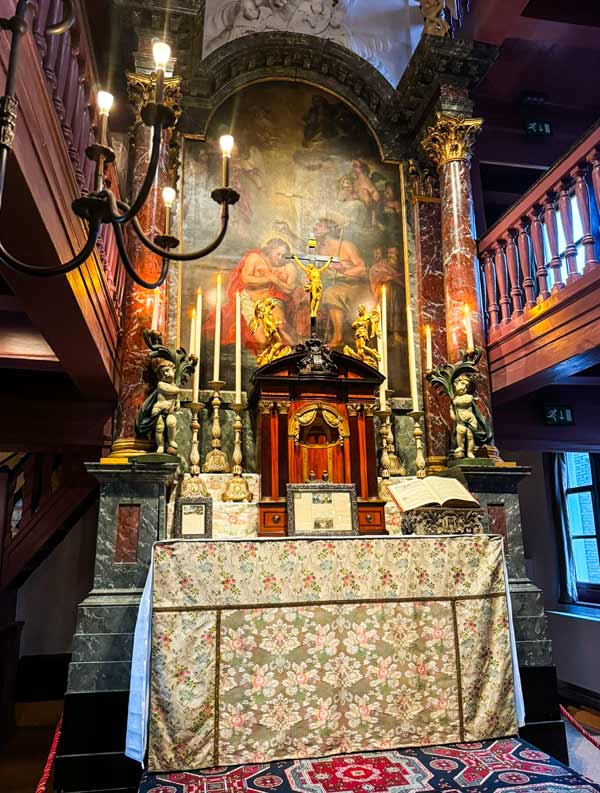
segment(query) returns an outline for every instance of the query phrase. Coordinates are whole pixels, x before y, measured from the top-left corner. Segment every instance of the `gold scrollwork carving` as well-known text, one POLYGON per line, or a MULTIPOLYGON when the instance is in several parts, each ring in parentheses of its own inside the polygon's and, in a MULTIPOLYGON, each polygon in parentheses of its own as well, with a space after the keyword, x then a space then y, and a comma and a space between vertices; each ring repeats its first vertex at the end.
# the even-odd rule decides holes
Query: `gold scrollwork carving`
POLYGON ((481 129, 483 122, 482 118, 466 118, 462 115, 452 116, 437 112, 435 122, 426 133, 422 141, 423 148, 438 168, 452 161, 469 161, 471 154, 471 150, 475 140, 481 129))

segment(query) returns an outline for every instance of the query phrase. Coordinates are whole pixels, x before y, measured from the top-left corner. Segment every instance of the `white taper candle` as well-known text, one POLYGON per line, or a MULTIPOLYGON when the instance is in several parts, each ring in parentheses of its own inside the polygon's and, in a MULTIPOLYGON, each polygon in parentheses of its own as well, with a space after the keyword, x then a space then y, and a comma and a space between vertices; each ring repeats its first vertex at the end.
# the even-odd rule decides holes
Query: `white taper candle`
POLYGON ((193 402, 198 402, 200 371, 201 338, 202 318, 202 292, 200 288, 197 291, 196 300, 193 349, 198 361, 193 378, 193 387, 192 398, 193 402))
POLYGON ((215 335, 214 340, 215 344, 214 349, 213 372, 213 381, 218 383, 220 372, 220 355, 221 333, 221 274, 219 273, 217 277, 215 320, 215 335))
POLYGON ((160 289, 156 287, 153 293, 153 308, 151 328, 153 330, 160 330, 158 325, 159 321, 160 297, 160 289))
POLYGON ((465 304, 464 307, 465 323, 465 327, 467 339, 467 351, 474 351, 474 343, 472 327, 471 316, 470 308, 468 304, 465 304))
POLYGON ((241 318, 241 296, 239 290, 236 294, 236 313, 235 342, 235 404, 241 404, 241 318))
POLYGON ((426 344, 426 371, 429 372, 433 369, 432 359, 432 341, 431 326, 427 325, 425 328, 426 344))
POLYGON ((409 358, 409 366, 410 388, 411 396, 413 407, 413 411, 419 411, 419 406, 416 369, 416 352, 414 339, 412 309, 409 307, 407 311, 407 335, 409 358))

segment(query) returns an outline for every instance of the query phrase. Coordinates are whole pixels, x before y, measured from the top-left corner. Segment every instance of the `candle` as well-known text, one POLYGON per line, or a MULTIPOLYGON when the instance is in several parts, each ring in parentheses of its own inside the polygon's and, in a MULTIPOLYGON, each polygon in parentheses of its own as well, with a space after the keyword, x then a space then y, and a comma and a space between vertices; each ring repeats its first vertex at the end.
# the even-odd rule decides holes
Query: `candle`
POLYGON ((214 342, 215 340, 213 367, 213 381, 218 383, 220 372, 220 354, 221 332, 221 274, 218 274, 217 279, 216 299, 215 320, 215 333, 214 342))
POLYGON ((236 294, 236 323, 235 346, 235 403, 241 406, 241 321, 241 296, 239 290, 236 294))
MULTIPOLYGON (((379 394, 380 410, 385 410, 387 406, 386 393, 387 375, 385 369, 385 357, 383 341, 383 329, 380 335, 377 336, 377 349, 380 357, 379 360, 379 372, 386 377, 379 387, 379 394)), ((381 317, 381 306, 378 306, 378 310, 381 317)))
POLYGON ((381 328, 382 340, 383 362, 383 372, 387 378, 388 372, 388 358, 387 341, 388 337, 387 330, 387 297, 385 284, 384 286, 383 284, 381 292, 381 328))
POLYGON ((409 306, 407 313, 407 334, 409 358, 409 366, 410 388, 412 404, 412 410, 415 412, 419 410, 416 369, 416 353, 414 339, 413 326, 412 311, 409 306))
POLYGON ((194 354, 195 347, 196 327, 196 308, 192 309, 190 330, 189 353, 190 355, 194 354))
POLYGON ((200 371, 201 337, 202 315, 202 292, 200 288, 197 290, 196 305, 194 312, 195 319, 194 322, 194 344, 193 349, 198 361, 193 377, 193 385, 192 398, 193 402, 198 402, 199 383, 200 371))
POLYGON ((159 330, 159 320, 160 298, 160 290, 157 286, 154 290, 153 301, 153 309, 152 318, 151 329, 155 330, 159 330))
POLYGON ((467 351, 474 351, 474 344, 470 310, 469 305, 465 303, 464 307, 465 323, 466 334, 467 338, 467 351))
POLYGON ((426 342, 426 371, 429 372, 433 369, 432 361, 432 343, 431 326, 427 325, 425 328, 426 342))

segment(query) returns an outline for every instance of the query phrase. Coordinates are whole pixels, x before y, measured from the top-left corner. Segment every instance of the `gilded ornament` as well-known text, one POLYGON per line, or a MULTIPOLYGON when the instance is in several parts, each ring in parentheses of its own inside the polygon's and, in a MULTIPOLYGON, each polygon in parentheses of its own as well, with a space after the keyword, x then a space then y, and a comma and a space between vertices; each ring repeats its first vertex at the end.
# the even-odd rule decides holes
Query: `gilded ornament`
POLYGON ((343 349, 344 354, 354 357, 377 369, 381 357, 379 353, 374 347, 369 346, 368 342, 381 336, 380 325, 380 315, 378 310, 367 311, 365 305, 361 304, 358 308, 358 316, 351 325, 354 332, 355 344, 355 350, 347 345, 343 349))
POLYGON ((249 325, 250 332, 254 335, 261 324, 266 343, 266 347, 257 357, 257 365, 262 366, 291 353, 291 347, 283 344, 278 327, 282 324, 281 320, 275 320, 273 316, 273 311, 275 304, 273 298, 266 298, 258 301, 255 305, 254 316, 249 325))
POLYGON ((432 35, 442 37, 450 36, 450 25, 443 19, 442 14, 445 4, 444 0, 421 0, 421 8, 424 19, 424 23, 423 34, 432 35))
POLYGON ((438 168, 452 161, 469 161, 471 154, 471 150, 475 140, 481 129, 483 122, 482 118, 466 118, 462 115, 452 116, 437 112, 435 123, 427 132, 422 141, 423 148, 438 168))

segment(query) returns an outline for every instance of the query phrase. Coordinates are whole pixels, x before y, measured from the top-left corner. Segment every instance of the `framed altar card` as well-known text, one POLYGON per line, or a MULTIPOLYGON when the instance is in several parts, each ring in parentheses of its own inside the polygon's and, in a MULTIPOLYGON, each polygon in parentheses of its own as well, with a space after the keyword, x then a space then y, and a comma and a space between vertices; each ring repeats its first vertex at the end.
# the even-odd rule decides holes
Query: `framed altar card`
POLYGON ((188 496, 176 498, 173 525, 174 537, 185 539, 212 537, 212 498, 203 496, 188 496))
POLYGON ((311 482, 302 484, 287 484, 288 535, 297 536, 358 535, 358 519, 356 486, 352 484, 334 484, 327 482, 311 482))

